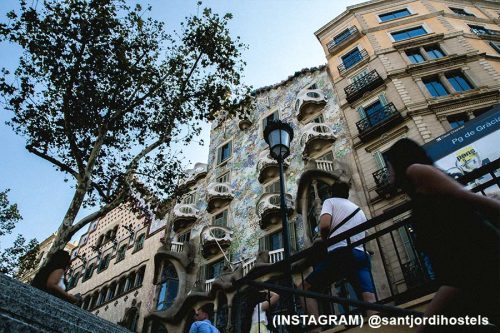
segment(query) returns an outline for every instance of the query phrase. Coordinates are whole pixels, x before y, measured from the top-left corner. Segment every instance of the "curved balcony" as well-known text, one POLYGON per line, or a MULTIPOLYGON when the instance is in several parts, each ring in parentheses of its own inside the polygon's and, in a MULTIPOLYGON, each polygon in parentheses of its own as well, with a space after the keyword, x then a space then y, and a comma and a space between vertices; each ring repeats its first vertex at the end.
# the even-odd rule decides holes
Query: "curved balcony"
POLYGON ((194 205, 190 204, 175 204, 173 211, 173 228, 176 233, 179 230, 184 228, 193 223, 198 219, 199 215, 199 211, 194 205))
POLYGON ((214 209, 223 207, 229 203, 234 197, 233 192, 232 194, 232 189, 229 183, 217 183, 215 182, 210 184, 207 188, 207 201, 208 203, 207 210, 210 214, 214 209))
POLYGON ((211 226, 206 226, 202 229, 200 237, 201 237, 201 243, 202 255, 207 258, 220 252, 221 248, 224 250, 228 248, 231 244, 232 240, 232 232, 228 227, 220 226, 213 225, 211 226))
POLYGON ((307 158, 313 153, 321 150, 335 141, 336 137, 333 132, 331 128, 325 124, 321 123, 310 123, 304 126, 303 133, 300 139, 300 144, 303 148, 303 158, 307 158))
POLYGON ((239 128, 243 131, 251 127, 252 123, 248 118, 244 118, 240 120, 238 124, 239 128))
MULTIPOLYGON (((263 183, 267 180, 276 177, 279 173, 279 169, 277 161, 270 156, 268 149, 259 154, 257 166, 258 177, 259 183, 263 183)), ((288 168, 290 163, 290 159, 289 157, 284 160, 284 168, 288 168)))
POLYGON ((393 103, 389 103, 378 110, 374 112, 362 119, 356 123, 359 133, 360 140, 364 142, 372 139, 377 136, 382 134, 392 127, 402 122, 403 118, 396 108, 393 103))
MULTIPOLYGON (((273 224, 281 223, 280 197, 280 193, 264 193, 259 199, 257 204, 256 211, 261 229, 265 229, 273 224)), ((287 210, 288 215, 292 214, 294 210, 294 202, 291 194, 285 193, 285 199, 287 210)))
POLYGON ((314 114, 320 109, 322 109, 327 102, 327 100, 323 92, 319 89, 304 89, 297 95, 297 99, 295 103, 295 110, 299 121, 303 119, 308 115, 314 114))
POLYGON ((208 165, 204 163, 196 163, 193 169, 190 169, 186 170, 186 178, 183 179, 179 185, 179 187, 184 188, 189 187, 193 185, 200 179, 206 176, 206 175, 208 171, 208 165))

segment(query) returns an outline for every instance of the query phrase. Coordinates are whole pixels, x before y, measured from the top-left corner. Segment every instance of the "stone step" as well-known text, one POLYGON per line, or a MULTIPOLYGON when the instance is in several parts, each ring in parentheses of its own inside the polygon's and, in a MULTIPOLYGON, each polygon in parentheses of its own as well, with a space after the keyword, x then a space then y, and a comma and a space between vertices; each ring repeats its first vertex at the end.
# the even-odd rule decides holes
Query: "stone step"
POLYGON ((0 332, 64 332, 87 333, 91 332, 108 333, 120 333, 131 332, 122 327, 100 318, 93 314, 37 289, 0 274, 0 332))

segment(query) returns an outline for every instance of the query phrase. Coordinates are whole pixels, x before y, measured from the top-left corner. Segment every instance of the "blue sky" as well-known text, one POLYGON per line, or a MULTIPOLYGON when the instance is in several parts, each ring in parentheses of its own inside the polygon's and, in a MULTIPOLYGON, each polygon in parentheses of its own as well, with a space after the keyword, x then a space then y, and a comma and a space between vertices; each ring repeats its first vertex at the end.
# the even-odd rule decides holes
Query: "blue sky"
MULTIPOLYGON (((234 17, 230 25, 231 34, 239 36, 250 48, 243 53, 243 58, 247 63, 244 75, 244 82, 257 88, 279 82, 302 68, 316 66, 326 63, 325 55, 313 32, 344 11, 347 6, 362 2, 361 1, 333 0, 213 0, 203 2, 203 7, 210 7, 217 13, 233 13, 234 17)), ((65 183, 63 174, 57 171, 47 162, 28 153, 24 147, 25 139, 16 135, 3 123, 10 118, 5 109, 0 111, 0 189, 10 188, 9 199, 17 204, 24 219, 18 225, 13 234, 21 233, 28 239, 35 237, 40 241, 44 239, 57 229, 66 211, 73 193, 72 182, 65 183)), ((165 22, 168 30, 178 28, 181 21, 187 16, 198 13, 197 0, 151 0, 149 1, 130 1, 130 3, 151 4, 153 8, 152 17, 165 22)), ((196 146, 179 147, 191 162, 206 162, 208 156, 209 126, 207 125, 202 135, 205 142, 205 147, 196 146)), ((20 49, 13 46, 3 44, 0 48, 0 67, 12 68, 16 65, 20 49)), ((1 0, 0 5, 0 20, 4 21, 6 12, 17 7, 18 0, 1 0)), ((13 241, 14 235, 1 239, 0 247, 8 246, 13 241)), ((88 214, 93 209, 81 210, 80 217, 88 214)), ((83 230, 74 237, 78 239, 83 230)))

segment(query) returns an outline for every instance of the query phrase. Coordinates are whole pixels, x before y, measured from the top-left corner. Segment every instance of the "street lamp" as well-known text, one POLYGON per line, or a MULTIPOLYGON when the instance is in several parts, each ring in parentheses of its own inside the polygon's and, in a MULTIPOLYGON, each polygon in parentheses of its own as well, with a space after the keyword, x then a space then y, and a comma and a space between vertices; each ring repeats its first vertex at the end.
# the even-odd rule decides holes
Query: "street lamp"
MULTIPOLYGON (((268 123, 264 131, 264 138, 270 149, 270 156, 277 160, 279 168, 280 188, 280 207, 282 218, 282 228, 284 252, 284 260, 287 261, 286 266, 286 271, 288 278, 289 287, 294 288, 292 276, 291 264, 288 260, 290 256, 289 234, 287 213, 287 209, 285 199, 284 174, 284 159, 290 155, 290 143, 293 139, 293 130, 290 125, 279 120, 268 122, 268 123)), ((293 313, 297 313, 295 298, 292 293, 290 300, 290 309, 293 313)))

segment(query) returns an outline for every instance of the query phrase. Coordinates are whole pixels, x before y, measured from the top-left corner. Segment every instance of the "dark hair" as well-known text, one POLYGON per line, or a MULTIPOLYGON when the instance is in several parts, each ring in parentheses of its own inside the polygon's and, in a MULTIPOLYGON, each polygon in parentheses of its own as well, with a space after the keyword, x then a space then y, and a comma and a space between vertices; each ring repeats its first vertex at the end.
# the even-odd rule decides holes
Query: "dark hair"
POLYGON ((213 304, 209 303, 207 303, 203 305, 198 309, 200 310, 208 315, 209 318, 212 318, 214 313, 213 304))
POLYGON ((348 199, 349 195, 349 193, 350 185, 344 182, 335 182, 331 187, 332 197, 348 199))
POLYGON ((390 163, 393 169, 395 186, 396 186, 408 193, 413 192, 414 188, 413 184, 410 183, 406 175, 406 171, 408 167, 414 164, 434 165, 432 159, 428 156, 423 148, 417 143, 412 140, 404 138, 396 142, 388 151, 383 154, 386 161, 390 163))
POLYGON ((57 250, 50 258, 47 263, 47 264, 42 267, 35 276, 31 284, 33 286, 37 288, 42 290, 47 291, 47 281, 51 273, 58 269, 65 269, 69 268, 71 263, 71 259, 70 255, 67 251, 61 250, 57 250))
POLYGON ((246 333, 250 332, 251 327, 252 323, 252 317, 254 308, 260 303, 268 299, 268 294, 253 287, 250 287, 247 291, 245 297, 245 307, 243 313, 244 314, 242 319, 241 332, 246 333))

